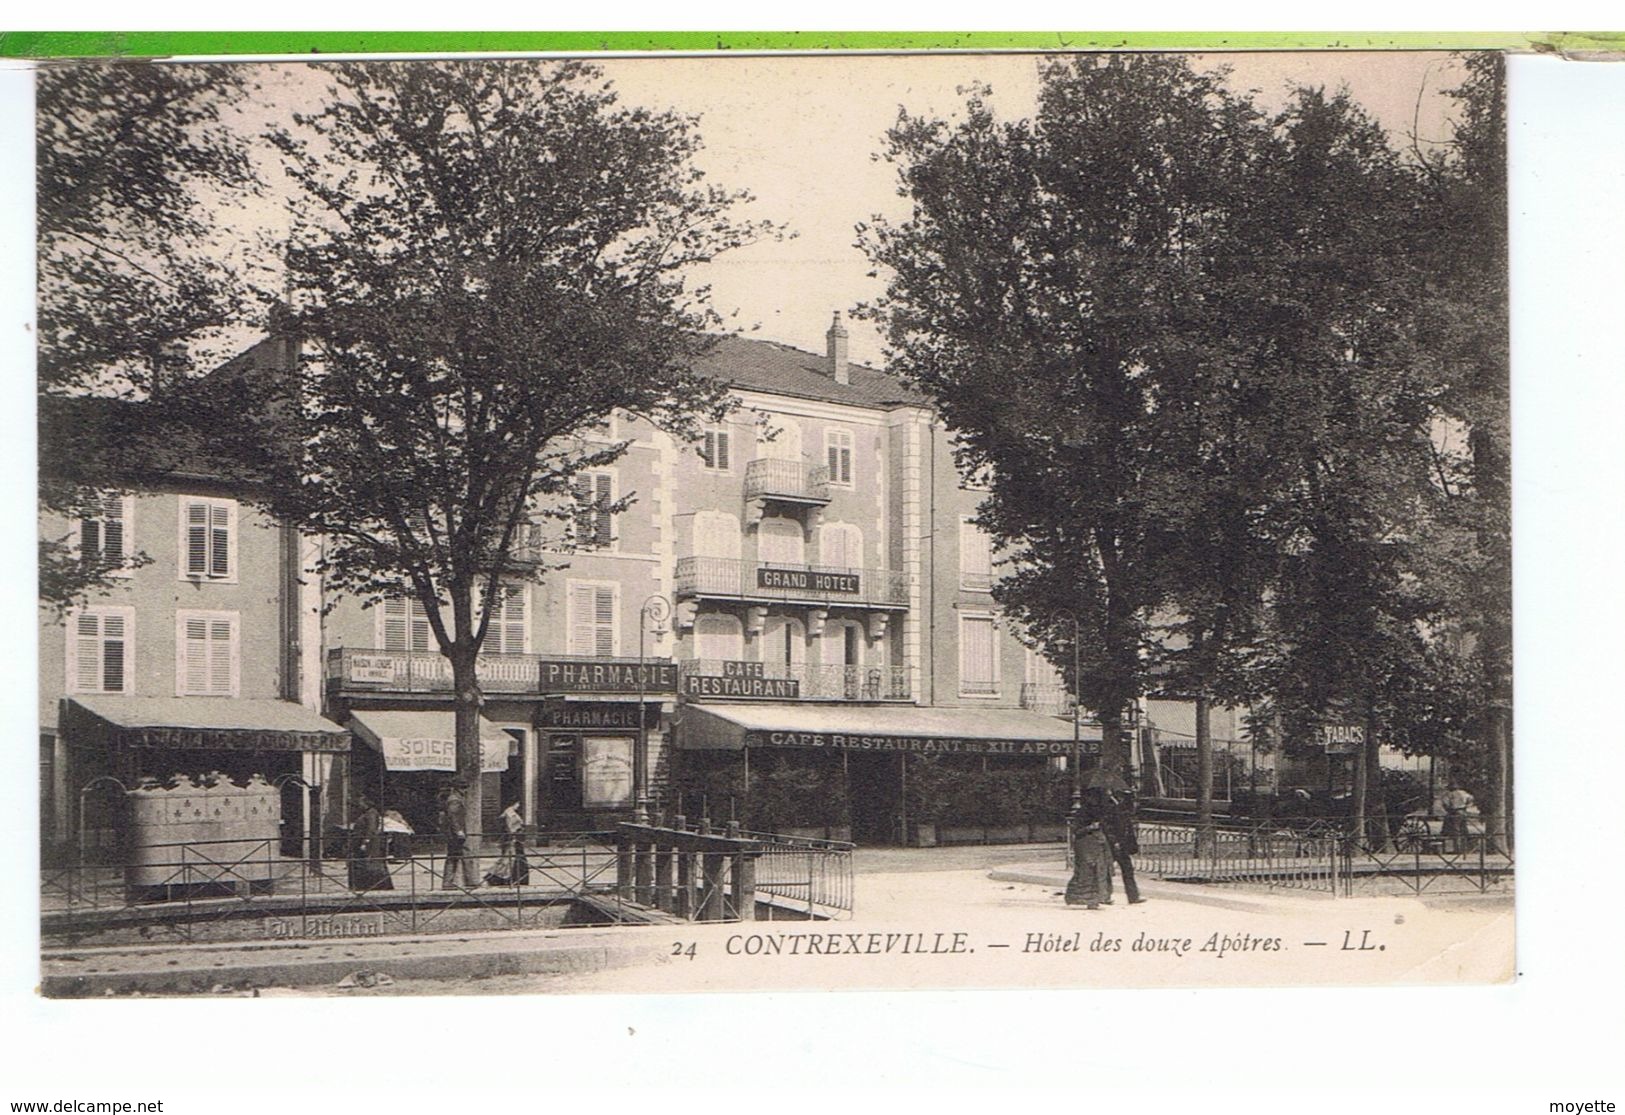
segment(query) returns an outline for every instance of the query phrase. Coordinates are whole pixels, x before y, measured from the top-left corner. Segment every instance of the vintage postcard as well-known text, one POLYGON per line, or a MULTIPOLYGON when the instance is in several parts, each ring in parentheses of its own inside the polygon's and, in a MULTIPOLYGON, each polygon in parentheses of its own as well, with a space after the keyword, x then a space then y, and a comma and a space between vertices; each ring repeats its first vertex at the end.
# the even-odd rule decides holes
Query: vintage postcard
POLYGON ((1506 70, 1500 53, 971 53, 172 63, 49 62, 37 69, 41 993, 48 997, 1445 984, 1512 980, 1517 829, 1513 786, 1506 70))

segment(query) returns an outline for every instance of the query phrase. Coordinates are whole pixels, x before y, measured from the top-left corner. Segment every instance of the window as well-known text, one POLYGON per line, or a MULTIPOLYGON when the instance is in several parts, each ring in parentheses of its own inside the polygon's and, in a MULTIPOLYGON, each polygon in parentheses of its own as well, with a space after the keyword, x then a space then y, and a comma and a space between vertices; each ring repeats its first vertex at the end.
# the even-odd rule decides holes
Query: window
POLYGON ((758 561, 763 564, 788 565, 803 565, 805 556, 805 545, 803 529, 799 523, 783 518, 765 518, 758 526, 758 561))
POLYGON ((966 615, 960 617, 960 695, 965 696, 997 696, 999 685, 999 665, 994 617, 990 616, 976 616, 966 615))
POLYGON ((582 549, 606 549, 613 543, 613 515, 611 508, 615 502, 615 477, 611 471, 580 473, 575 477, 576 517, 576 545, 582 549))
POLYGON ((236 612, 179 611, 177 615, 177 696, 237 696, 239 671, 239 618, 236 612))
POLYGON ((395 596, 384 600, 380 620, 380 645, 385 651, 427 653, 436 646, 424 606, 416 596, 395 596))
POLYGON ((618 585, 571 581, 568 585, 568 625, 569 655, 607 658, 616 655, 619 648, 618 621, 618 585))
POLYGON ((497 654, 523 654, 529 652, 527 613, 528 591, 525 585, 504 585, 499 587, 482 648, 482 652, 497 654))
POLYGON ((858 666, 862 664, 862 632, 857 624, 845 621, 830 621, 821 636, 820 657, 824 666, 858 666))
POLYGON ((980 592, 990 591, 992 583, 992 560, 991 543, 987 534, 973 522, 967 519, 960 523, 960 583, 962 589, 980 592))
POLYGON ((742 658, 742 625, 737 616, 709 614, 698 616, 695 626, 696 659, 712 661, 736 661, 742 658))
POLYGON ((180 575, 182 579, 202 579, 232 581, 236 580, 236 545, 237 503, 233 500, 207 499, 182 496, 180 500, 180 575))
POLYGON ((863 566, 862 531, 855 524, 827 523, 820 527, 819 542, 819 561, 822 566, 837 569, 859 569, 863 566))
POLYGON ((801 621, 788 617, 772 617, 767 620, 762 638, 762 661, 767 664, 767 675, 773 677, 788 677, 797 676, 796 668, 803 664, 805 653, 805 633, 801 621))
POLYGON ((853 473, 853 436, 850 431, 833 429, 826 431, 825 439, 827 461, 831 483, 851 486, 853 473))
POLYGON ((121 607, 87 608, 68 616, 67 663, 66 677, 69 693, 127 693, 132 690, 131 675, 134 609, 121 607))
POLYGON ((712 471, 727 472, 731 470, 731 433, 723 426, 714 426, 704 432, 701 450, 701 457, 705 468, 712 471))
POLYGON ((736 516, 724 512, 710 511, 697 511, 694 516, 693 533, 693 551, 696 556, 738 560, 741 554, 741 535, 739 521, 736 516))
POLYGON ((776 460, 786 460, 800 462, 802 458, 802 430, 796 419, 782 416, 773 416, 759 436, 760 447, 759 454, 764 457, 776 460))
POLYGON ((133 497, 113 493, 99 496, 95 513, 84 518, 78 524, 77 550, 82 561, 89 565, 126 575, 131 571, 122 567, 133 551, 133 497))

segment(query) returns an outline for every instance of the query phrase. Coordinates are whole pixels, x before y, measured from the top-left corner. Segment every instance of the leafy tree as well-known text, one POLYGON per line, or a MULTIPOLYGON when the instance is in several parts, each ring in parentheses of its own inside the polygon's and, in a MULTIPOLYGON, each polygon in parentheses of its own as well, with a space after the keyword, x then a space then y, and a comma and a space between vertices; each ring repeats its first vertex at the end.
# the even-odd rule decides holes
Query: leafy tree
MULTIPOLYGON (((542 577, 552 565, 528 548, 542 530, 550 552, 573 544, 574 478, 621 455, 628 444, 583 438, 615 410, 633 412, 683 437, 725 408, 722 387, 692 371, 711 318, 696 293, 684 291, 683 271, 762 232, 728 215, 741 196, 704 184, 689 160, 699 145, 693 118, 621 106, 597 70, 578 61, 540 65, 461 61, 406 65, 360 63, 335 66, 330 103, 274 137, 300 190, 295 244, 287 255, 292 306, 285 325, 303 348, 291 383, 260 386, 281 396, 258 400, 265 417, 238 451, 271 473, 265 503, 274 515, 326 540, 320 569, 331 589, 371 602, 402 592, 419 600, 454 679, 458 773, 470 781, 470 815, 479 816, 478 655, 505 580, 542 577)), ((226 405, 239 407, 255 380, 213 377, 226 405)))
POLYGON ((1037 113, 1031 121, 999 122, 982 90, 973 92, 958 124, 903 116, 890 133, 885 157, 899 167, 901 193, 913 201, 912 217, 899 224, 878 219, 860 230, 861 245, 891 274, 887 294, 870 311, 884 322, 892 366, 934 397, 948 424, 961 433, 960 464, 967 471, 986 469, 992 484, 980 520, 1009 554, 1011 571, 998 590, 1000 602, 1041 644, 1083 702, 1101 713, 1104 767, 1123 769, 1122 713, 1146 684, 1147 617, 1168 596, 1163 563, 1171 506, 1152 507, 1147 480, 1168 466, 1169 425, 1158 412, 1172 379, 1188 385, 1213 348, 1202 332, 1208 254, 1219 236, 1253 122, 1246 104, 1225 91, 1219 74, 1197 72, 1180 57, 1080 56, 1046 66, 1037 113), (1072 677, 1074 618, 1080 637, 1078 677, 1072 677))
MULTIPOLYGON (((207 360, 209 337, 248 318, 251 306, 242 270, 222 247, 219 207, 259 187, 245 145, 226 120, 246 91, 242 71, 213 66, 73 63, 42 66, 36 86, 36 204, 38 269, 38 380, 42 417, 53 412, 53 399, 88 392, 150 398, 150 421, 164 401, 154 389, 163 375, 181 375, 192 348, 207 360)), ((121 477, 106 472, 105 429, 64 423, 51 425, 40 443, 41 508, 75 520, 97 513, 106 489, 118 487, 121 477)), ((66 536, 40 539, 41 604, 60 610, 108 587, 108 567, 70 551, 66 536)))

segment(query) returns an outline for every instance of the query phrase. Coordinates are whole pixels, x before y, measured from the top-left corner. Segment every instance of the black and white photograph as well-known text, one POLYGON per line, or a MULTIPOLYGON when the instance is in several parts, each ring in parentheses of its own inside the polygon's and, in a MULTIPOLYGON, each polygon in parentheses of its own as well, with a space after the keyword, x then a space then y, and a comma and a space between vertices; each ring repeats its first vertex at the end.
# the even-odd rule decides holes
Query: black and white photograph
POLYGON ((217 62, 46 61, 36 68, 40 994, 48 998, 351 997, 876 989, 1485 985, 1512 981, 1519 830, 1514 758, 1507 62, 1499 51, 1036 52, 217 62))

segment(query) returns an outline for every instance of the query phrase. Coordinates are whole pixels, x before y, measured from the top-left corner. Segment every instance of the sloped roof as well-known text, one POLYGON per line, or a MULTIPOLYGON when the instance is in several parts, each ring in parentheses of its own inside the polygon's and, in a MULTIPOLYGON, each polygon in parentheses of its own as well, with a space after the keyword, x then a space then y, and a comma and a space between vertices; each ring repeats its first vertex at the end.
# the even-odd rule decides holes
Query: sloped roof
POLYGON ((42 474, 62 481, 102 483, 111 478, 133 481, 217 481, 229 483, 253 483, 254 477, 242 466, 216 450, 215 440, 198 422, 199 417, 179 401, 165 405, 104 396, 41 396, 38 401, 39 466, 42 474))
POLYGON ((849 364, 851 383, 840 384, 825 372, 824 356, 775 342, 728 336, 722 337, 698 365, 701 372, 739 388, 801 398, 880 409, 905 405, 928 406, 931 400, 903 384, 897 377, 856 363, 849 364))

